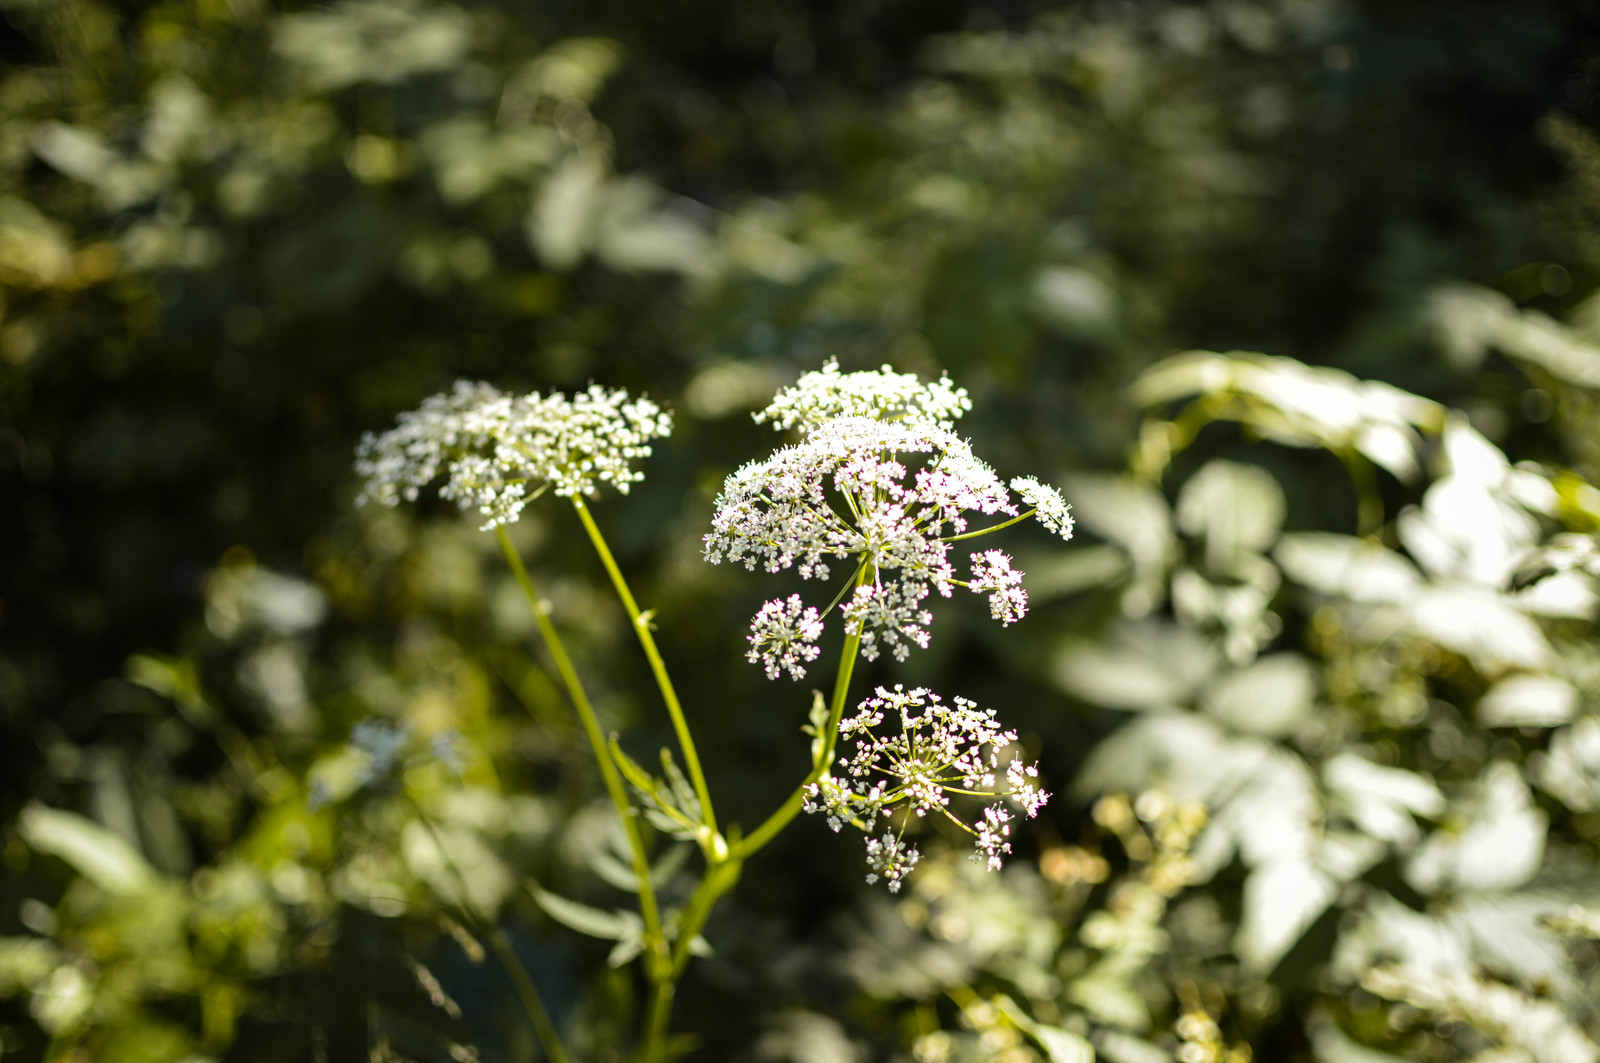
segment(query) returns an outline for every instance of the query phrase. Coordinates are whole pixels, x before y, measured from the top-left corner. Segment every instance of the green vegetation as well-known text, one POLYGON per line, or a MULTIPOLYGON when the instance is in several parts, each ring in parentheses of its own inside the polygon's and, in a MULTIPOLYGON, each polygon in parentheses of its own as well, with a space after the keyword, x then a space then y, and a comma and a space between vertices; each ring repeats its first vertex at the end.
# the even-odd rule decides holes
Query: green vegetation
POLYGON ((594 3, 2 0, 0 166, 0 1060, 481 1060, 634 1058, 948 1061, 1597 1063, 1600 1046, 1600 120, 1590 4, 1309 0, 1037 4, 594 3), (972 399, 958 430, 994 468, 1059 486, 1078 523, 1070 543, 1033 524, 1007 531, 1030 611, 1002 629, 970 595, 938 600, 929 649, 846 666, 850 711, 877 686, 927 687, 997 709, 1054 796, 1034 820, 1019 818, 1003 871, 970 862, 971 839, 928 823, 902 890, 862 883, 861 840, 795 811, 831 710, 834 652, 855 647, 834 623, 806 680, 768 680, 744 637, 762 602, 819 586, 701 557, 726 476, 789 440, 749 416, 826 361, 954 380, 972 399), (580 508, 546 497, 494 534, 447 502, 357 507, 356 444, 462 378, 518 393, 625 387, 673 414, 631 490, 580 508), (582 679, 592 730, 574 713, 568 671, 582 679))

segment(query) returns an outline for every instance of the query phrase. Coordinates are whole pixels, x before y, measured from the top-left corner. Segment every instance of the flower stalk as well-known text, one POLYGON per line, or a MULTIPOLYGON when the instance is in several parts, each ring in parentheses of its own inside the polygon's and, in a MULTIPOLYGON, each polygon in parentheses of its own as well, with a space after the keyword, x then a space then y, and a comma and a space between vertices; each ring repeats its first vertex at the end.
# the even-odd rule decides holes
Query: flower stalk
MULTIPOLYGON (((529 606, 591 749, 624 834, 638 890, 643 968, 651 988, 638 1051, 640 1063, 665 1063, 675 993, 718 901, 737 885, 744 866, 803 811, 824 812, 836 831, 847 823, 867 831, 868 883, 882 878, 893 891, 919 858, 906 836, 915 822, 933 811, 975 839, 976 857, 994 868, 1010 849, 1008 800, 1032 816, 1046 800, 1034 767, 1002 754, 1018 740, 988 712, 958 698, 948 705, 928 690, 879 689, 846 718, 857 658, 875 660, 887 648, 898 661, 929 645, 930 600, 961 588, 988 595, 991 616, 1006 626, 1023 618, 1028 604, 1022 574, 999 549, 970 554, 970 577, 958 577, 951 546, 1035 518, 1064 540, 1072 535, 1072 516, 1060 493, 1028 476, 1004 482, 952 428, 971 405, 965 390, 889 370, 843 374, 832 361, 778 394, 756 420, 799 435, 798 441, 728 476, 704 541, 705 558, 827 581, 831 563, 844 562, 850 575, 821 612, 797 594, 768 601, 752 621, 746 656, 771 678, 800 678, 821 653, 818 642, 836 608, 844 633, 831 696, 814 710, 811 765, 791 794, 750 833, 722 836, 691 727, 652 631, 653 612, 641 609, 589 508, 603 486, 624 493, 644 475, 634 467, 671 428, 671 418, 650 401, 593 385, 577 396, 512 395, 469 381, 401 416, 394 430, 362 439, 355 466, 367 479, 361 498, 393 506, 443 476, 442 495, 484 515, 529 606), (673 726, 688 782, 663 753, 668 783, 651 776, 608 742, 554 622, 504 527, 546 490, 569 500, 633 627, 673 726), (683 908, 664 920, 652 878, 640 806, 666 831, 697 841, 706 867, 683 908), (951 797, 992 801, 972 826, 948 809, 951 797), (841 737, 855 743, 841 778, 834 775, 841 737), (898 813, 899 828, 873 837, 878 819, 898 813), (969 531, 972 514, 1007 519, 969 531), (898 716, 899 734, 876 732, 888 715, 898 716)), ((507 965, 547 1056, 565 1059, 553 1024, 501 931, 493 927, 489 938, 507 965)))

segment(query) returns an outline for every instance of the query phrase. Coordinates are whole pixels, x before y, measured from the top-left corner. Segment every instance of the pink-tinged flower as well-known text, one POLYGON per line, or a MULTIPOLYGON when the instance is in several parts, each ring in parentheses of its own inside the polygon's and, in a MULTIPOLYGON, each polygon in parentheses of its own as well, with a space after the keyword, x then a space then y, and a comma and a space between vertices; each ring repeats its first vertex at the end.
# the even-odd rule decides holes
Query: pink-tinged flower
MULTIPOLYGON (((932 615, 924 604, 933 592, 948 598, 958 585, 989 594, 991 616, 1007 625, 1025 614, 1027 598, 1008 556, 991 550, 975 562, 973 583, 958 579, 951 557, 952 544, 1014 523, 1020 511, 1005 483, 950 427, 971 404, 947 379, 931 385, 889 370, 844 374, 831 362, 822 372, 806 374, 756 418, 801 433, 798 441, 736 471, 725 481, 703 549, 710 563, 733 562, 775 573, 793 568, 805 579, 830 579, 838 562, 859 585, 836 594, 848 633, 860 639, 860 652, 870 661, 886 648, 902 661, 913 647, 927 648, 932 615), (972 527, 974 516, 1012 518, 977 528, 972 527)), ((1071 519, 1058 493, 1029 477, 1012 482, 1052 530, 1070 536, 1071 519)), ((773 675, 776 664, 757 653, 773 675)), ((753 629, 752 646, 763 635, 753 629)))
POLYGON ((882 876, 892 891, 917 860, 917 849, 903 837, 909 825, 936 812, 974 838, 974 858, 997 870, 1009 848, 1014 815, 1007 801, 1032 818, 1050 797, 1038 785, 1038 768, 1016 758, 1017 733, 1001 728, 994 714, 958 696, 950 706, 925 688, 891 690, 880 687, 839 725, 840 737, 853 747, 839 759, 839 774, 828 774, 807 789, 804 810, 824 813, 833 831, 851 823, 868 834, 869 884, 882 876), (973 826, 951 811, 952 798, 988 800, 973 826), (878 819, 899 815, 899 829, 878 834, 878 819))

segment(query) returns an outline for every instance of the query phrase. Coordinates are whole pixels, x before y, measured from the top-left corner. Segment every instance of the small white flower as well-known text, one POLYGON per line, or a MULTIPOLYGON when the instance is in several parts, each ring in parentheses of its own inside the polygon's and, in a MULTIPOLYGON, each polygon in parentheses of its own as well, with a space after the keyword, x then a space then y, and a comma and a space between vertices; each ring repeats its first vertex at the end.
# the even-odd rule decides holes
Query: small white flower
POLYGON ((752 644, 746 658, 753 663, 763 662, 769 679, 777 679, 781 671, 788 671, 794 680, 805 676, 804 664, 817 659, 821 649, 814 644, 825 629, 815 607, 804 607, 800 596, 796 594, 785 600, 776 599, 766 602, 753 620, 748 641, 752 644))
POLYGON ((991 616, 1005 625, 1020 619, 1026 613, 1027 593, 1021 586, 1022 573, 1012 568, 1010 557, 997 549, 971 555, 973 577, 968 586, 975 592, 990 591, 991 616))
POLYGON ((965 389, 954 387, 945 375, 935 384, 924 384, 913 374, 898 374, 886 365, 875 371, 841 373, 836 360, 830 358, 821 371, 805 373, 794 386, 781 391, 767 408, 753 416, 757 423, 771 422, 779 430, 799 426, 804 433, 836 417, 863 417, 883 422, 931 425, 948 430, 972 405, 965 389))
POLYGON ((1025 505, 1036 510, 1036 517, 1048 528, 1065 539, 1070 539, 1074 529, 1074 522, 1070 512, 1070 505, 1066 503, 1056 489, 1039 483, 1034 477, 1019 477, 1011 480, 1011 486, 1021 497, 1025 505))
MULTIPOLYGON (((973 515, 1017 517, 1019 510, 1005 484, 950 427, 971 406, 965 392, 944 379, 931 385, 889 369, 843 374, 834 361, 785 390, 756 418, 782 428, 799 427, 800 440, 738 470, 725 480, 703 552, 709 563, 734 562, 773 573, 793 568, 805 579, 828 579, 840 560, 862 584, 838 592, 847 632, 860 639, 860 652, 871 661, 886 648, 903 661, 913 647, 928 647, 931 615, 923 603, 935 591, 947 598, 958 585, 989 594, 991 616, 1007 625, 1025 614, 1027 598, 1008 556, 991 550, 975 562, 973 583, 958 580, 951 558, 952 542, 1004 527, 1006 520, 973 530, 969 526, 973 515)), ((1071 519, 1059 494, 1028 477, 1013 482, 1054 531, 1070 536, 1071 519)), ((752 629, 752 646, 766 636, 752 629)))
POLYGON ((891 690, 880 687, 839 725, 839 735, 853 746, 840 760, 840 776, 827 776, 806 791, 805 811, 826 813, 830 827, 837 831, 850 822, 868 833, 869 882, 882 875, 893 890, 915 862, 915 851, 901 837, 907 823, 938 813, 974 838, 974 857, 996 870, 1009 849, 1013 813, 1004 804, 1008 800, 1032 818, 1049 798, 1037 784, 1038 769, 1010 755, 1017 742, 1017 733, 1001 728, 993 713, 959 697, 950 706, 925 688, 891 690), (951 812, 952 795, 989 800, 975 825, 970 826, 951 812), (875 839, 878 818, 900 811, 900 828, 875 839), (897 730, 879 733, 886 719, 899 721, 897 730), (1002 761, 1006 761, 1004 789, 997 788, 1002 761))
POLYGON ((843 608, 847 633, 861 636, 861 653, 868 660, 876 660, 880 651, 880 642, 890 648, 897 661, 903 661, 908 658, 911 643, 926 650, 929 640, 927 626, 932 620, 932 614, 920 605, 929 592, 926 585, 907 581, 858 586, 852 598, 843 608))
POLYGON ((515 521, 533 492, 548 484, 561 496, 597 496, 599 485, 608 484, 623 493, 644 477, 632 464, 651 453, 650 442, 671 432, 671 417, 648 399, 631 400, 625 391, 592 386, 570 399, 560 394, 513 396, 484 383, 458 381, 450 393, 429 397, 419 409, 399 415, 397 427, 380 435, 366 434, 357 449, 355 470, 367 480, 359 499, 389 505, 415 500, 421 490, 443 473, 447 478, 439 493, 464 508, 475 507, 487 518, 485 529, 515 521))
POLYGON ((866 845, 869 871, 865 880, 870 885, 875 883, 880 876, 884 878, 888 889, 892 893, 898 892, 904 879, 920 860, 920 853, 916 848, 890 832, 885 832, 881 838, 868 837, 866 845))

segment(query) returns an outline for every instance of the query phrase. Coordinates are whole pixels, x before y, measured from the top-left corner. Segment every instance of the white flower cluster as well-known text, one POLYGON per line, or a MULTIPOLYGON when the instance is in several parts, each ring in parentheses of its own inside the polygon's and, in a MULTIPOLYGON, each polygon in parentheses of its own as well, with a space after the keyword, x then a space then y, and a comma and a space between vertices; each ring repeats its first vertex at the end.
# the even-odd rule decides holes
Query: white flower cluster
MULTIPOLYGON (((704 546, 711 563, 730 561, 775 573, 793 567, 806 579, 828 579, 830 558, 852 560, 851 575, 862 580, 841 606, 847 632, 861 638, 861 653, 871 661, 885 648, 904 661, 913 646, 927 648, 931 615, 923 603, 935 591, 948 598, 956 585, 990 595, 991 615, 1007 624, 1024 616, 1027 598, 1008 556, 995 550, 973 555, 973 580, 958 580, 950 555, 954 539, 982 533, 968 533, 969 514, 1019 516, 1005 484, 950 427, 970 405, 965 392, 944 379, 931 386, 889 369, 843 374, 832 361, 822 371, 806 374, 755 418, 780 428, 799 427, 802 439, 738 470, 726 479, 704 546)), ((788 640, 769 637, 781 599, 765 604, 752 626, 752 660, 764 661, 769 677, 786 670, 797 679, 805 673, 788 640)), ((1030 477, 1012 483, 1046 525, 1065 538, 1072 533, 1071 517, 1061 495, 1030 477)))
POLYGON ((1040 484, 1034 477, 1019 477, 1011 480, 1011 486, 1021 497, 1025 505, 1036 511, 1036 516, 1045 526, 1065 540, 1072 537, 1074 525, 1069 506, 1055 488, 1040 484))
POLYGON ((1010 852, 1011 813, 1007 800, 1032 818, 1050 797, 1038 785, 1038 768, 1006 755, 1017 742, 1016 732, 1001 729, 992 710, 984 710, 958 696, 950 706, 925 688, 906 690, 898 685, 891 691, 879 686, 874 697, 861 702, 856 716, 840 721, 839 734, 855 743, 852 753, 842 758, 844 778, 825 776, 806 790, 805 811, 825 813, 830 828, 838 832, 848 822, 867 833, 868 884, 882 877, 893 893, 919 858, 918 850, 903 837, 910 822, 937 811, 974 838, 974 859, 984 861, 991 870, 1000 868, 1002 855, 1010 852), (949 809, 951 793, 991 798, 975 827, 956 817, 949 809), (876 834, 879 817, 889 818, 897 808, 904 810, 898 829, 876 834), (898 716, 899 731, 879 735, 886 716, 898 716), (997 789, 1004 759, 1004 789, 997 789))
POLYGON ((752 646, 746 657, 753 663, 763 662, 769 679, 777 679, 781 668, 797 678, 804 675, 803 664, 815 660, 821 651, 815 644, 824 629, 815 607, 804 607, 800 595, 791 595, 787 601, 775 600, 767 602, 754 618, 748 640, 752 646))
POLYGON ((754 415, 757 424, 770 422, 780 430, 798 426, 807 430, 835 417, 864 417, 874 420, 927 424, 948 430, 972 405, 965 389, 954 387, 945 375, 935 384, 925 385, 913 374, 897 374, 887 364, 876 371, 841 374, 836 359, 830 359, 820 371, 804 374, 794 386, 781 391, 766 409, 754 415))
POLYGON ((485 383, 458 381, 450 393, 431 396, 418 409, 401 414, 396 427, 380 435, 367 434, 358 446, 355 468, 367 480, 359 500, 392 505, 417 498, 420 491, 442 473, 447 478, 439 494, 465 508, 476 507, 487 519, 484 529, 514 521, 531 497, 548 484, 561 496, 596 496, 600 484, 609 484, 624 493, 644 476, 631 463, 651 453, 650 442, 671 432, 671 417, 646 398, 631 400, 625 391, 592 386, 574 397, 506 394, 485 383))

